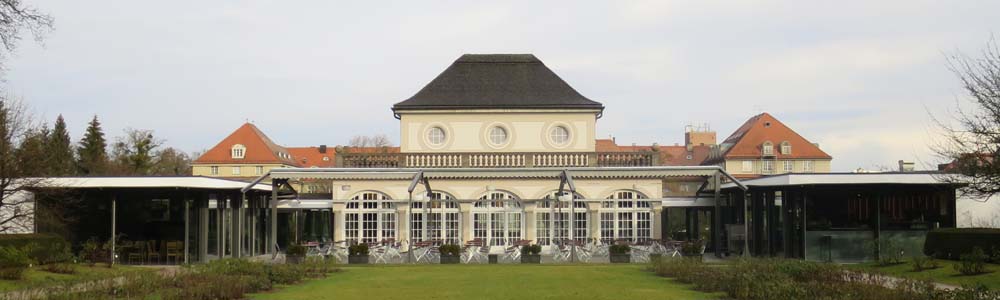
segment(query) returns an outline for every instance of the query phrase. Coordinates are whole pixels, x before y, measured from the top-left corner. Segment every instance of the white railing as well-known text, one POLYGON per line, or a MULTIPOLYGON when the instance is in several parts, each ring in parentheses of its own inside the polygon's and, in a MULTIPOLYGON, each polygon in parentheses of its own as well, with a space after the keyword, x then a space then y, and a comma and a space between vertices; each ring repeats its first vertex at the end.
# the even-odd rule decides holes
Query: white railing
POLYGON ((537 154, 533 155, 533 165, 536 167, 580 167, 589 166, 589 154, 563 154, 555 153, 553 154, 537 154))
POLYGON ((507 154, 499 153, 497 154, 474 154, 469 156, 469 167, 525 167, 525 154, 507 154))
POLYGON ((457 167, 462 167, 462 155, 458 154, 410 154, 405 156, 405 166, 410 167, 436 167, 440 168, 457 167))

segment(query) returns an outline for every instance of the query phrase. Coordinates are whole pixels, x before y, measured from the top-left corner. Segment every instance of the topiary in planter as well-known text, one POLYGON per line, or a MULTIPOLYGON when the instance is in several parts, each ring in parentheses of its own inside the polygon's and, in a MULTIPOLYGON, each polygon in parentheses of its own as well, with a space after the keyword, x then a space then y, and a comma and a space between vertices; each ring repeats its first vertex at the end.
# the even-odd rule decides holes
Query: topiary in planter
POLYGON ((447 244, 439 247, 440 257, 440 264, 456 264, 460 263, 461 257, 461 247, 458 245, 451 244, 447 244))
POLYGON ((618 244, 609 246, 609 261, 612 263, 630 263, 631 254, 630 256, 631 249, 630 246, 622 244, 623 245, 616 245, 618 244))
POLYGON ((301 245, 293 244, 288 246, 286 250, 286 263, 297 264, 301 263, 303 261, 307 251, 307 248, 301 245))
POLYGON ((349 253, 348 262, 350 264, 369 264, 369 248, 367 244, 357 244, 355 245, 351 245, 348 249, 349 253))
POLYGON ((520 262, 523 264, 539 264, 541 256, 540 257, 541 250, 541 246, 536 244, 534 245, 530 245, 522 246, 520 250, 521 251, 520 262))

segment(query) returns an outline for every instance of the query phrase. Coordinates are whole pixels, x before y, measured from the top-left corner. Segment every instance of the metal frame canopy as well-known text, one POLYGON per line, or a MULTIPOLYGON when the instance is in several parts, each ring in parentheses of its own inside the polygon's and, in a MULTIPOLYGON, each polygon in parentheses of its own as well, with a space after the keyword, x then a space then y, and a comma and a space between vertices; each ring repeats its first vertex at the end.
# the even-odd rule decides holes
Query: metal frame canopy
POLYGON ((509 178, 528 179, 532 178, 543 179, 561 179, 564 172, 571 174, 574 179, 603 178, 637 179, 644 178, 691 177, 710 177, 718 174, 742 186, 738 181, 718 166, 665 166, 663 167, 589 167, 567 168, 428 168, 421 169, 415 168, 286 168, 274 169, 252 182, 247 188, 263 181, 268 178, 277 179, 324 179, 357 180, 374 180, 381 179, 412 180, 416 174, 423 172, 423 177, 430 179, 478 179, 482 178, 497 179, 509 178))
MULTIPOLYGON (((908 184, 923 185, 955 185, 943 180, 942 176, 952 176, 951 174, 920 172, 912 172, 904 173, 892 172, 890 173, 829 173, 797 174, 781 174, 745 180, 741 182, 744 187, 773 187, 807 185, 852 185, 885 184, 904 185, 908 184)), ((732 183, 722 184, 722 189, 731 189, 737 186, 732 183)))
POLYGON ((250 190, 265 191, 270 191, 272 186, 264 184, 255 184, 249 185, 244 181, 240 181, 199 176, 138 176, 134 177, 52 177, 39 179, 39 187, 46 188, 135 188, 139 189, 146 188, 178 188, 201 189, 240 189, 243 193, 250 190))

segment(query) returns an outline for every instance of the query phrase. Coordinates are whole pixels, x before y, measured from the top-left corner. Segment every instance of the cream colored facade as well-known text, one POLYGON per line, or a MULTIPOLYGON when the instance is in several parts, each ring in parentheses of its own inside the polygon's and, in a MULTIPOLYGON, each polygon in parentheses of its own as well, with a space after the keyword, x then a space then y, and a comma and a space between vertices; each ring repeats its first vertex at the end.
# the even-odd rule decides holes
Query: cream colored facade
POLYGON ((767 175, 791 173, 829 173, 831 169, 831 160, 827 159, 791 159, 787 160, 777 159, 751 159, 732 159, 724 161, 720 166, 724 168, 728 173, 736 175, 767 175), (765 161, 771 161, 773 168, 769 172, 765 170, 765 161), (792 168, 791 171, 785 168, 786 162, 790 163, 792 168), (746 168, 748 161, 750 168, 746 168))
POLYGON ((192 167, 192 176, 220 177, 237 178, 239 177, 251 179, 256 178, 268 173, 273 169, 294 167, 293 166, 280 164, 194 164, 192 167))
POLYGON ((401 152, 408 153, 502 152, 593 152, 595 148, 597 110, 457 110, 453 111, 439 110, 436 111, 414 111, 400 114, 401 152), (490 130, 495 127, 502 128, 508 135, 507 141, 499 144, 490 141, 490 130), (568 141, 560 143, 552 139, 552 133, 559 127, 566 129, 569 136, 568 141), (429 137, 430 131, 435 128, 440 128, 445 134, 444 142, 434 143, 429 137))

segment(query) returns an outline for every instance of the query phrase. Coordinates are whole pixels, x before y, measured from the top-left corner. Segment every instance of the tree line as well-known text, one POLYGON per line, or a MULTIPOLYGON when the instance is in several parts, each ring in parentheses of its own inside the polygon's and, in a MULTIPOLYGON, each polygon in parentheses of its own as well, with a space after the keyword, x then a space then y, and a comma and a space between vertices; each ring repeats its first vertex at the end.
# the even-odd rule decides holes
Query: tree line
POLYGON ((129 128, 109 143, 99 118, 95 115, 84 130, 84 136, 78 141, 72 141, 63 116, 59 114, 51 128, 46 123, 32 124, 23 103, 3 98, 0 102, 0 120, 16 120, 22 124, 0 123, 0 130, 15 129, 11 134, 5 134, 0 142, 10 147, 0 147, 0 155, 12 158, 11 164, 18 163, 19 177, 88 176, 190 175, 191 156, 175 148, 165 146, 165 141, 155 136, 152 130, 129 128))

